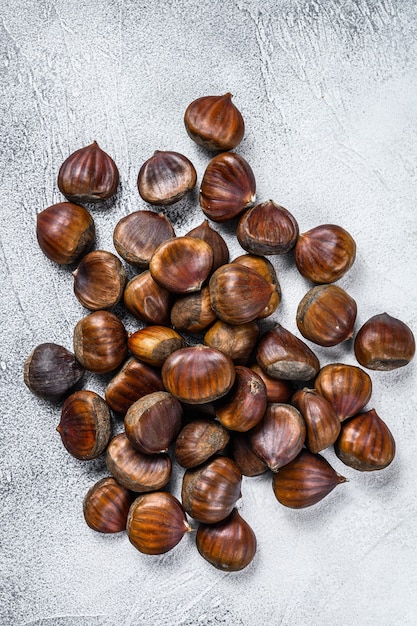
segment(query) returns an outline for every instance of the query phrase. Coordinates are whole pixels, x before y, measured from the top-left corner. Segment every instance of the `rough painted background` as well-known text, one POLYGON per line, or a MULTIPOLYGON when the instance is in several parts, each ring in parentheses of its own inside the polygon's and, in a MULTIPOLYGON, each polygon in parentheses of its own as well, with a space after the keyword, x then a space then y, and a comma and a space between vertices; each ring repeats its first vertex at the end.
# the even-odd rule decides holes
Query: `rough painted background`
MULTIPOLYGON (((302 231, 321 223, 336 222, 350 231, 358 243, 357 261, 340 283, 359 303, 357 328, 373 314, 386 311, 417 329, 415 270, 417 263, 416 170, 417 92, 417 5, 411 0, 266 0, 137 2, 133 0, 6 0, 1 8, 0 193, 1 208, 0 507, 0 623, 5 626, 218 625, 411 625, 417 622, 416 363, 394 372, 372 374, 374 389, 372 404, 390 427, 397 442, 397 457, 388 469, 363 475, 342 465, 330 449, 324 455, 348 480, 317 506, 299 512, 283 508, 273 497, 269 476, 244 480, 239 510, 256 532, 259 549, 252 565, 239 574, 223 574, 199 557, 191 534, 164 557, 146 557, 135 550, 124 534, 102 537, 84 524, 81 507, 86 490, 107 472, 101 460, 83 464, 67 454, 55 429, 59 419, 59 407, 35 398, 22 383, 22 364, 34 345, 51 340, 71 348, 73 327, 86 312, 73 296, 70 270, 54 265, 41 253, 35 238, 36 213, 62 199, 55 182, 61 162, 73 151, 96 140, 116 160, 122 177, 116 201, 105 209, 93 208, 98 235, 97 247, 113 251, 112 234, 116 221, 131 211, 147 207, 139 198, 135 184, 139 167, 156 149, 174 149, 187 155, 195 164, 200 181, 209 157, 188 138, 182 120, 186 106, 198 96, 231 92, 246 121, 246 136, 237 151, 251 163, 257 180, 259 202, 271 198, 287 207, 296 217, 302 231)), ((290 256, 274 259, 284 296, 275 318, 295 333, 295 308, 309 286, 296 272, 290 256)), ((202 221, 196 194, 166 211, 179 235, 202 221)), ((323 364, 340 360, 354 364, 351 344, 316 351, 323 364)), ((228 226, 221 227, 234 257, 241 252, 228 226)), ((105 381, 87 375, 84 386, 102 392, 105 381)), ((175 472, 172 491, 179 495, 181 475, 175 472)), ((137 327, 133 319, 125 317, 129 331, 137 327)))

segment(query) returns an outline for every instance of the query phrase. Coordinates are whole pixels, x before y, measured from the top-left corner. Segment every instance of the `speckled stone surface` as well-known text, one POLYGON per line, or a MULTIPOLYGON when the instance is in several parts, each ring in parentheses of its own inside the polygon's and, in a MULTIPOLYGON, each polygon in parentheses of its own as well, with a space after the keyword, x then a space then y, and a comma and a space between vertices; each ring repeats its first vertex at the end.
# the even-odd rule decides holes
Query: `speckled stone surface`
MULTIPOLYGON (((417 115, 417 5, 411 0, 266 0, 137 2, 133 0, 5 0, 1 8, 0 190, 1 204, 0 503, 0 623, 4 626, 173 626, 258 625, 303 626, 405 626, 417 623, 416 362, 395 372, 374 372, 372 405, 391 429, 398 445, 395 461, 384 471, 363 474, 343 465, 329 449, 323 454, 347 480, 318 505, 299 511, 286 509, 274 499, 269 475, 244 480, 238 508, 258 537, 258 551, 252 564, 241 573, 227 574, 214 569, 199 556, 190 532, 172 552, 160 557, 146 557, 135 550, 124 533, 106 537, 89 530, 82 517, 82 500, 88 488, 107 473, 103 461, 79 462, 66 452, 56 431, 60 408, 33 396, 23 383, 23 361, 36 344, 52 340, 71 349, 74 325, 86 312, 74 297, 71 270, 48 261, 36 243, 36 213, 63 199, 55 183, 60 165, 71 152, 96 140, 115 159, 122 178, 116 201, 92 209, 98 235, 96 247, 114 251, 111 234, 118 220, 133 210, 147 207, 135 188, 139 167, 157 149, 175 149, 192 159, 200 181, 210 156, 189 139, 182 122, 186 106, 198 96, 231 92, 246 121, 246 134, 237 151, 249 161, 256 176, 258 201, 273 199, 292 211, 303 231, 322 223, 339 223, 355 237, 358 251, 355 265, 339 282, 358 302, 357 328, 373 314, 386 311, 417 330, 417 215, 416 211, 417 115)), ((309 284, 298 275, 291 255, 273 258, 284 295, 273 318, 297 334, 294 313, 309 284)), ((198 192, 165 211, 179 235, 202 222, 198 192)), ((322 364, 339 361, 355 364, 351 342, 335 348, 315 350, 322 364)), ((242 253, 229 224, 218 227, 228 242, 232 257, 242 253)), ((102 393, 108 379, 87 375, 84 386, 102 393)), ((171 485, 174 494, 180 494, 181 472, 176 467, 171 485)), ((139 327, 132 317, 122 314, 129 331, 139 327)))

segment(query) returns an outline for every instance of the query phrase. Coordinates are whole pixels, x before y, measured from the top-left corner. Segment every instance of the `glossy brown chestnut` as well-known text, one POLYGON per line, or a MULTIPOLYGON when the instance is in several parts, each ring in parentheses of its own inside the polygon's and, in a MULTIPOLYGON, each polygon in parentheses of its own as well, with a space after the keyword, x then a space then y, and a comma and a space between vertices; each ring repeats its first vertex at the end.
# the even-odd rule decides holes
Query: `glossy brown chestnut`
POLYGON ((171 292, 182 294, 199 291, 211 272, 213 263, 213 251, 209 244, 201 239, 188 236, 183 236, 170 239, 161 244, 156 250, 150 261, 149 269, 154 280, 171 292))
POLYGON ((127 532, 129 540, 136 549, 142 553, 150 555, 156 555, 163 554, 174 548, 191 528, 187 521, 185 513, 181 504, 174 496, 167 492, 158 491, 138 496, 133 502, 129 511, 127 522, 127 532))
POLYGON ((299 229, 298 224, 294 216, 285 208, 270 200, 259 204, 247 210, 241 217, 237 226, 236 235, 241 246, 250 253, 256 255, 278 255, 287 253, 295 246, 299 233, 299 229))
POLYGON ((144 396, 131 405, 124 418, 124 424, 126 435, 133 447, 145 454, 154 454, 166 452, 177 436, 180 431, 182 424, 183 411, 180 402, 168 392, 160 391, 144 396))
POLYGON ((321 284, 333 283, 341 278, 353 265, 356 255, 356 244, 351 235, 342 227, 332 224, 323 224, 301 234, 298 238, 295 248, 295 259, 296 265, 301 275, 314 283, 321 284))
POLYGON ((275 403, 269 404, 261 421, 252 429, 248 433, 249 442, 252 449, 267 465, 271 471, 276 472, 295 458, 303 447, 306 435, 306 428, 305 423, 299 411, 292 405, 275 403))
POLYGON ((230 357, 236 365, 246 365, 249 361, 255 347, 259 334, 259 327, 256 321, 254 321, 239 325, 231 324, 218 320, 208 329, 204 336, 204 344, 219 350, 230 357))
POLYGON ((209 289, 211 301, 211 306, 221 320, 230 324, 241 325, 255 320, 263 311, 267 305, 274 288, 272 284, 268 282, 257 272, 243 265, 235 263, 229 263, 218 268, 212 275, 209 282, 209 289))
POLYGON ((195 187, 197 178, 196 171, 193 165, 189 159, 180 153, 173 151, 157 151, 141 166, 138 176, 137 184, 139 193, 143 200, 153 205, 161 205, 165 206, 173 204, 182 198, 195 187))
POLYGON ((361 365, 371 370, 388 371, 407 365, 413 359, 415 352, 415 338, 410 328, 402 321, 386 313, 382 313, 372 317, 363 324, 356 335, 354 342, 354 349, 356 358, 361 365))
POLYGON ((235 462, 230 458, 223 456, 219 456, 195 468, 187 469, 183 476, 181 498, 184 509, 189 515, 198 521, 211 524, 225 519, 232 511, 237 501, 241 496, 241 486, 242 476, 235 462))
POLYGON ((37 215, 36 236, 40 247, 44 253, 50 260, 63 265, 76 262, 91 248, 95 240, 95 225, 91 214, 82 206, 68 202, 61 202, 46 208, 37 215))
POLYGON ((320 368, 319 360, 312 350, 301 340, 278 323, 275 326, 264 334, 259 341, 256 352, 256 359, 258 364, 267 374, 273 378, 288 380, 303 381, 307 381, 311 379, 316 375, 320 368))
POLYGON ((85 369, 99 374, 108 373, 117 368, 124 360, 127 354, 127 336, 125 328, 121 320, 114 314, 108 311, 96 311, 79 320, 74 329, 74 348, 75 356, 85 369))
POLYGON ((87 460, 98 458, 106 448, 111 436, 111 416, 109 408, 104 399, 95 392, 86 390, 81 390, 75 392, 68 397, 63 404, 59 423, 56 429, 60 436, 63 444, 69 453, 76 458, 82 460, 87 460))
POLYGON ((83 500, 83 512, 85 521, 90 528, 98 532, 105 533, 115 533, 120 532, 126 529, 127 516, 134 496, 129 490, 122 486, 112 477, 106 477, 94 484, 88 491, 83 500))
POLYGON ((375 409, 361 413, 343 422, 340 434, 334 446, 335 451, 340 460, 347 465, 359 471, 372 471, 385 468, 392 462, 395 456, 396 447, 394 437, 385 422, 380 418, 375 409))
POLYGON ((243 432, 247 431, 257 425, 262 418, 267 408, 267 399, 266 388, 262 378, 252 370, 244 366, 235 366, 236 377, 234 384, 231 390, 224 397, 214 403, 216 417, 227 429, 243 432))
POLYGON ((26 359, 24 363, 24 382, 31 392, 44 399, 55 400, 59 400, 80 381, 84 374, 85 370, 84 366, 78 360, 75 355, 59 344, 51 343, 43 343, 35 347, 26 359))
POLYGON ((356 366, 340 363, 332 363, 321 368, 314 382, 314 386, 317 391, 331 403, 337 415, 341 421, 353 416, 360 412, 370 400, 372 392, 372 382, 370 376, 363 370, 356 366))
POLYGON ((165 215, 148 210, 138 210, 123 217, 117 224, 114 230, 113 237, 114 246, 119 255, 127 262, 135 268, 146 269, 149 267, 150 260, 157 247, 166 240, 176 236, 173 226, 165 215))
POLYGON ((117 481, 121 485, 132 491, 141 493, 159 490, 167 484, 170 478, 172 469, 172 464, 168 454, 144 454, 140 452, 132 446, 125 433, 121 432, 112 438, 106 450, 106 464, 109 471, 117 481))
POLYGON ((216 222, 225 222, 237 217, 254 204, 256 196, 256 182, 252 169, 247 161, 238 154, 227 152, 223 152, 211 159, 204 173, 200 189, 200 205, 202 210, 209 219, 216 222))
POLYGON ((257 255, 247 254, 243 254, 233 260, 232 262, 248 267, 256 271, 268 281, 273 286, 273 290, 271 294, 268 302, 264 310, 258 315, 258 319, 264 319, 273 313, 278 307, 281 301, 281 290, 277 275, 274 267, 270 261, 266 257, 257 255))
POLYGON ((249 440, 249 435, 247 432, 243 433, 235 431, 231 435, 231 456, 236 463, 239 469, 244 476, 252 477, 260 475, 264 473, 269 469, 268 466, 253 450, 249 440))
POLYGON ((127 277, 125 269, 119 258, 110 252, 103 250, 94 250, 84 256, 77 268, 73 273, 74 283, 74 293, 79 302, 86 308, 93 311, 110 308, 118 304, 122 297, 127 277))
POLYGON ((122 367, 106 386, 105 391, 105 398, 107 403, 112 410, 120 415, 124 415, 132 404, 140 398, 153 392, 165 390, 162 380, 160 370, 138 360, 134 357, 129 357, 122 367))
POLYGON ((171 323, 173 327, 182 332, 195 333, 206 330, 216 319, 216 315, 211 306, 211 300, 208 286, 204 286, 200 291, 178 297, 175 301, 171 309, 171 323))
POLYGON ((296 458, 273 476, 273 489, 275 496, 280 503, 289 508, 299 509, 311 506, 319 502, 331 492, 339 484, 346 482, 346 478, 338 474, 331 466, 324 457, 318 454, 314 454, 303 448, 296 458))
POLYGON ((128 348, 136 358, 150 365, 157 367, 161 367, 168 356, 181 348, 185 347, 185 339, 177 332, 171 328, 164 326, 155 325, 143 328, 131 334, 128 339, 128 348))
POLYGON ((317 453, 327 448, 335 442, 340 432, 341 427, 341 423, 331 403, 313 389, 305 388, 297 391, 293 396, 291 402, 300 412, 304 420, 306 427, 306 436, 305 443, 310 452, 317 453))
POLYGON ((229 572, 242 570, 251 563, 256 553, 257 543, 255 535, 252 529, 235 508, 230 515, 224 520, 215 524, 200 524, 196 534, 196 542, 197 548, 202 557, 218 569, 229 572))
POLYGON ((222 96, 204 96, 197 99, 190 103, 185 111, 184 120, 185 127, 188 134, 196 143, 210 150, 222 150, 226 151, 235 148, 241 141, 244 135, 244 121, 242 115, 232 101, 232 93, 227 93, 222 96))
POLYGON ((203 463, 216 454, 224 449, 228 443, 230 437, 229 433, 225 427, 217 421, 206 417, 201 417, 193 420, 184 426, 177 437, 175 444, 175 455, 176 459, 181 466, 185 468, 195 467, 203 463))
POLYGON ((61 192, 69 199, 76 202, 98 202, 109 198, 115 194, 119 180, 119 173, 116 165, 111 157, 99 147, 95 140, 93 143, 72 153, 61 166, 58 176, 58 186, 61 192))
POLYGON ((149 270, 147 270, 131 279, 127 284, 125 288, 123 297, 125 306, 133 316, 147 324, 165 325, 169 325, 170 321, 170 313, 171 295, 169 291, 157 283, 153 278, 149 270))
POLYGON ((357 312, 357 305, 354 299, 344 290, 336 285, 328 284, 315 286, 307 292, 300 302, 297 309, 296 318, 298 329, 305 338, 321 346, 329 347, 337 345, 348 339, 352 338, 357 312))
POLYGON ((182 402, 189 404, 201 404, 212 402, 226 394, 231 388, 235 379, 235 367, 231 358, 216 349, 199 344, 195 346, 189 346, 173 352, 165 361, 162 367, 162 378, 166 389, 182 402))
POLYGON ((228 263, 229 259, 229 250, 226 242, 222 236, 213 228, 210 225, 207 219, 186 234, 189 236, 196 237, 204 240, 211 246, 213 253, 213 261, 212 272, 222 265, 228 263))
POLYGON ((294 386, 290 381, 282 379, 271 378, 257 363, 250 365, 250 368, 261 377, 266 387, 267 401, 269 403, 288 403, 294 392, 294 386))

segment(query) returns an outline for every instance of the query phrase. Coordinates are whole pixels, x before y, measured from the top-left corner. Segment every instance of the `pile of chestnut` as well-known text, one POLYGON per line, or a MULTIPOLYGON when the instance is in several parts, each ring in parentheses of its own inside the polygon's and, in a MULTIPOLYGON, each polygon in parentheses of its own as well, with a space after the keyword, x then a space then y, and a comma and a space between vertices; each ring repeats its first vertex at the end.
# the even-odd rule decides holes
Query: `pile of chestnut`
MULTIPOLYGON (((357 306, 355 300, 335 283, 352 267, 356 253, 355 239, 341 226, 325 223, 301 234, 294 215, 271 200, 255 204, 256 183, 252 169, 244 158, 233 151, 244 135, 244 120, 228 94, 195 99, 185 111, 184 124, 191 139, 217 154, 209 161, 201 182, 199 199, 204 218, 200 226, 179 237, 165 214, 150 209, 134 211, 118 221, 113 232, 115 252, 94 249, 95 227, 93 217, 84 205, 112 198, 118 188, 119 172, 113 160, 96 142, 71 154, 60 167, 57 186, 67 199, 38 213, 36 235, 45 256, 59 264, 74 265, 74 295, 89 312, 75 325, 73 353, 53 342, 36 346, 24 364, 24 381, 32 392, 43 398, 63 401, 58 431, 66 450, 77 459, 86 460, 104 456, 109 475, 91 487, 84 499, 84 517, 90 528, 106 534, 126 530, 130 541, 143 554, 161 554, 175 547, 186 532, 193 530, 189 518, 197 523, 196 542, 200 554, 218 569, 237 571, 251 563, 257 547, 254 532, 237 509, 243 478, 270 472, 276 500, 290 508, 313 506, 345 480, 320 453, 331 445, 342 463, 361 471, 379 470, 389 465, 395 456, 395 442, 390 430, 374 409, 367 409, 373 386, 367 370, 390 370, 407 365, 416 353, 413 333, 405 323, 384 312, 373 316, 354 334, 357 306), (280 284, 270 257, 292 251, 298 271, 313 284, 297 307, 296 324, 302 339, 278 323, 262 331, 262 321, 275 312, 281 301, 280 284), (352 338, 358 366, 339 363, 320 365, 318 357, 304 339, 319 346, 334 346, 352 338), (236 236, 245 253, 231 261, 225 239, 208 221, 220 223, 236 219, 236 236), (85 371, 111 375, 103 396, 79 386, 85 371), (181 501, 167 491, 174 462, 183 468, 181 501), (139 329, 129 334, 114 308, 121 303, 139 323, 139 329), (123 419, 124 430, 113 435, 113 415, 123 419), (124 262, 133 268, 134 276, 129 280, 124 262)), ((174 151, 157 151, 140 168, 137 185, 141 199, 153 206, 166 207, 183 198, 197 184, 196 170, 188 158, 174 151)))

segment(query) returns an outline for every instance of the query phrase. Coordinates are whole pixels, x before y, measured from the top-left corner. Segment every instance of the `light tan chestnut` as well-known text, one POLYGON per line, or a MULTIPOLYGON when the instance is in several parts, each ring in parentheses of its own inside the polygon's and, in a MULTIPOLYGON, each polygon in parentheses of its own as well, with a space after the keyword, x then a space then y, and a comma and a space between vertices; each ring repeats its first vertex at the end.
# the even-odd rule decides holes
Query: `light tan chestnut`
POLYGON ((253 171, 248 162, 240 155, 228 152, 222 152, 211 159, 205 170, 200 188, 200 206, 205 215, 214 222, 224 222, 234 219, 254 204, 256 196, 256 183, 253 171))
POLYGON ((113 313, 109 311, 96 311, 79 320, 74 329, 74 352, 76 357, 86 370, 101 374, 110 372, 117 368, 124 360, 127 354, 127 334, 124 326, 121 320, 113 313))
POLYGON ((299 338, 279 324, 276 324, 273 328, 264 333, 258 343, 256 353, 256 359, 258 364, 267 374, 273 378, 298 381, 307 381, 311 379, 316 375, 320 368, 319 360, 312 350, 299 338))
POLYGON ((151 259, 149 267, 151 274, 155 281, 170 292, 182 294, 199 291, 211 272, 213 263, 213 251, 209 244, 201 239, 189 236, 183 236, 170 239, 161 244, 156 250, 151 259))
POLYGON ((209 288, 212 308, 221 320, 230 324, 244 324, 255 320, 263 311, 267 305, 274 289, 273 285, 265 280, 259 273, 248 267, 235 263, 229 263, 218 268, 212 275, 209 282, 209 288))
POLYGON ((105 250, 94 250, 84 256, 77 268, 73 273, 74 283, 74 293, 78 300, 85 308, 94 311, 110 308, 118 304, 122 297, 127 278, 126 271, 119 258, 115 255, 105 250))
POLYGON ((128 339, 128 348, 136 358, 150 365, 157 367, 161 367, 168 356, 178 349, 185 347, 185 339, 177 332, 171 328, 158 325, 143 328, 131 334, 128 339))
POLYGON ((356 255, 356 244, 351 235, 342 227, 332 224, 324 224, 315 227, 308 231, 299 235, 295 248, 295 261, 298 269, 302 276, 314 283, 321 284, 333 283, 341 278, 353 265, 356 255))
POLYGON ((216 454, 224 449, 228 443, 230 436, 228 431, 221 423, 207 417, 199 417, 194 419, 183 427, 178 436, 175 443, 175 455, 176 459, 181 466, 185 468, 195 467, 203 463, 216 454))
POLYGON ((206 523, 216 523, 226 518, 232 511, 237 501, 241 496, 241 486, 242 476, 235 462, 230 458, 223 456, 218 456, 195 468, 187 469, 183 476, 181 498, 185 511, 196 520, 206 523))
POLYGON ((306 435, 306 428, 305 423, 299 411, 292 405, 275 403, 269 404, 262 419, 248 434, 250 444, 254 452, 267 464, 271 471, 276 472, 295 458, 303 447, 306 435))
POLYGON ((388 371, 403 367, 413 359, 415 352, 415 338, 410 328, 402 321, 386 313, 375 315, 366 321, 359 330, 354 341, 354 349, 356 358, 361 365, 371 370, 388 371))
POLYGON ((166 452, 175 439, 180 431, 182 424, 183 411, 180 402, 169 393, 165 391, 150 393, 136 401, 128 410, 124 418, 125 433, 133 447, 146 454, 153 454, 166 452))
POLYGON ((181 503, 170 493, 161 491, 157 491, 150 493, 142 494, 135 499, 130 508, 127 521, 127 534, 130 541, 135 548, 142 553, 150 555, 164 554, 174 548, 181 540, 185 534, 191 530, 181 503))
POLYGON ((222 236, 213 228, 210 225, 206 218, 201 224, 187 233, 187 236, 197 237, 204 240, 211 246, 213 253, 213 264, 212 271, 213 271, 222 265, 229 262, 229 250, 226 242, 222 236))
POLYGON ((337 285, 327 284, 314 287, 307 292, 298 305, 296 317, 297 326, 303 336, 307 339, 321 346, 329 347, 337 345, 348 339, 352 338, 357 312, 357 306, 355 300, 344 290, 337 285))
POLYGON ((208 286, 204 286, 200 291, 177 297, 171 309, 171 323, 174 328, 182 332, 197 333, 205 330, 217 319, 216 315, 211 306, 211 300, 208 286))
POLYGON ((200 524, 196 534, 196 542, 197 548, 202 557, 218 569, 229 572, 242 570, 251 563, 256 553, 257 544, 254 532, 247 522, 246 522, 235 508, 230 515, 224 520, 215 524, 200 524))
POLYGON ((267 397, 265 385, 261 377, 252 370, 244 366, 235 366, 236 376, 234 384, 231 390, 219 400, 214 403, 214 406, 217 419, 228 429, 243 432, 247 431, 257 425, 262 418, 267 408, 267 397))
POLYGON ((394 438, 388 427, 375 410, 371 410, 361 413, 343 422, 340 434, 334 446, 336 454, 343 463, 360 471, 371 471, 383 469, 389 465, 395 457, 396 447, 394 438))
POLYGON ((254 321, 239 325, 231 324, 218 320, 208 329, 204 336, 204 343, 211 347, 219 350, 230 357, 236 365, 247 365, 253 352, 259 335, 259 328, 258 323, 254 321))
POLYGON ((125 306, 132 315, 141 321, 147 324, 163 325, 168 326, 170 322, 171 295, 169 291, 157 283, 153 278, 149 270, 147 270, 138 275, 133 277, 127 284, 125 288, 123 297, 125 306))
POLYGON ((281 301, 281 289, 275 269, 272 263, 264 256, 249 254, 243 254, 234 259, 232 262, 240 264, 250 268, 256 271, 268 281, 273 286, 273 290, 271 294, 268 302, 264 310, 258 315, 258 319, 264 319, 273 313, 278 307, 281 301))
POLYGON ((339 485, 346 482, 346 478, 338 474, 331 466, 325 458, 318 454, 314 454, 303 448, 297 457, 273 476, 273 489, 275 496, 280 503, 289 508, 299 509, 312 506, 320 501, 330 493, 339 485))
POLYGON ((299 233, 299 229, 298 224, 294 216, 285 208, 277 204, 273 200, 268 200, 249 209, 240 217, 236 232, 237 238, 242 248, 255 255, 278 255, 287 253, 295 246, 299 233))
POLYGON ((231 93, 227 93, 221 96, 204 96, 197 99, 190 103, 185 111, 184 120, 185 127, 188 134, 196 143, 210 150, 222 150, 226 151, 235 148, 242 140, 244 133, 244 121, 240 112, 233 102, 231 93))
POLYGON ((370 376, 362 369, 356 366, 340 363, 332 363, 326 365, 321 368, 314 382, 314 386, 317 391, 331 403, 340 421, 344 420, 355 415, 361 411, 370 400, 372 392, 372 382, 370 376))
POLYGON ((90 528, 98 532, 105 533, 117 533, 125 530, 129 509, 134 497, 131 491, 122 486, 112 477, 107 477, 98 481, 89 489, 84 498, 83 503, 83 512, 85 521, 90 528))
POLYGON ((180 153, 173 151, 161 151, 157 150, 141 167, 138 176, 137 184, 139 193, 143 200, 153 205, 161 205, 165 206, 173 204, 181 199, 195 187, 197 179, 196 171, 193 165, 189 159, 180 153))
POLYGON ((157 247, 166 240, 175 236, 174 228, 166 216, 160 213, 148 210, 139 210, 125 216, 119 220, 114 230, 113 237, 113 242, 116 250, 122 258, 135 268, 142 269, 147 269, 151 258, 157 247))
POLYGON ((331 403, 313 389, 305 388, 297 391, 293 396, 291 402, 300 412, 306 424, 306 438, 305 442, 308 449, 313 453, 317 453, 327 448, 335 442, 340 432, 341 427, 341 423, 331 403))
POLYGON ((134 357, 129 357, 121 368, 109 382, 105 389, 105 398, 108 405, 114 412, 124 416, 131 405, 140 398, 153 392, 165 390, 162 380, 160 369, 151 366, 138 360, 134 357))
POLYGON ((199 344, 195 346, 189 346, 173 352, 165 361, 162 367, 162 378, 166 389, 180 401, 189 404, 202 404, 212 402, 226 394, 231 388, 235 379, 235 367, 232 360, 226 355, 214 348, 199 344))
POLYGON ((156 454, 144 454, 140 452, 132 446, 125 433, 121 432, 112 438, 106 450, 105 460, 108 470, 117 481, 121 485, 132 491, 141 493, 159 490, 167 484, 170 478, 172 469, 171 459, 168 454, 164 453, 156 454))

